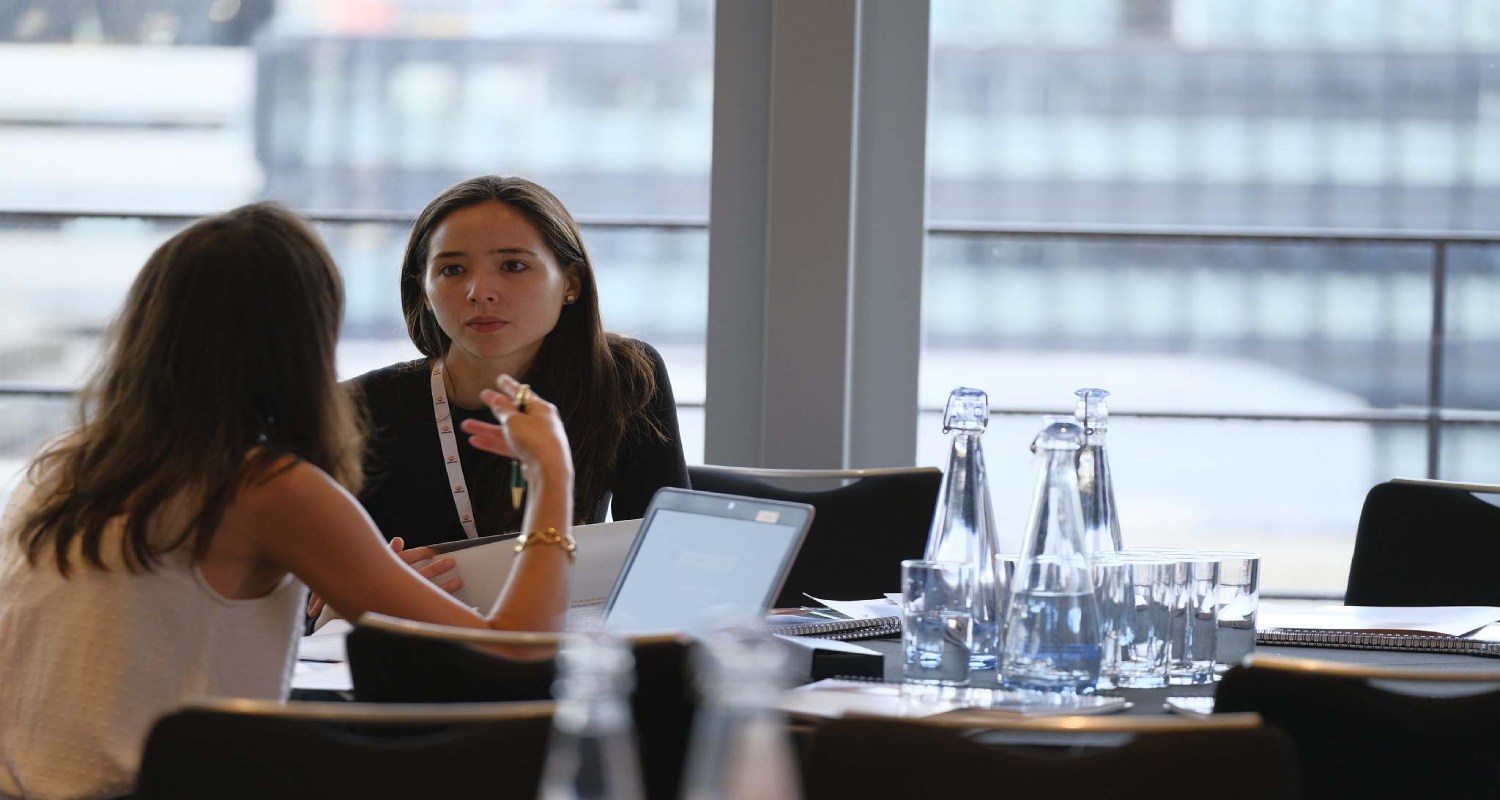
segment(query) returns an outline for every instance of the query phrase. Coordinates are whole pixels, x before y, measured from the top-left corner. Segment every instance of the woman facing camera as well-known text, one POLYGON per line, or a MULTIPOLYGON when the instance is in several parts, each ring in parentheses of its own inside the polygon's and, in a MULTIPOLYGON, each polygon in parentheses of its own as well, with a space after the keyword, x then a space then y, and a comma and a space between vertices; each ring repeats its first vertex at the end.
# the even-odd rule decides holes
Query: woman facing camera
POLYGON ((558 630, 564 621, 572 558, 573 477, 571 453, 555 408, 509 377, 471 391, 500 424, 474 421, 465 426, 474 446, 523 463, 529 483, 521 550, 505 590, 487 617, 453 600, 393 553, 351 494, 362 486, 362 441, 354 405, 337 380, 333 362, 344 297, 338 271, 307 225, 279 206, 253 205, 195 223, 156 250, 137 277, 111 334, 107 360, 86 391, 78 429, 44 448, 11 500, 0 537, 0 797, 110 797, 130 792, 146 735, 154 719, 194 696, 284 698, 288 693, 306 584, 346 618, 371 611, 437 623, 522 630, 558 630))
POLYGON ((354 380, 368 409, 367 482, 360 500, 383 532, 416 546, 521 529, 508 459, 474 449, 452 435, 451 420, 463 421, 487 414, 479 393, 501 374, 516 375, 555 402, 571 443, 575 469, 576 522, 601 522, 612 505, 614 519, 640 518, 657 489, 689 485, 669 380, 659 354, 643 342, 603 331, 592 263, 576 223, 558 198, 541 186, 521 178, 486 176, 461 182, 439 195, 418 215, 406 249, 399 286, 409 336, 425 358, 368 373, 354 380))

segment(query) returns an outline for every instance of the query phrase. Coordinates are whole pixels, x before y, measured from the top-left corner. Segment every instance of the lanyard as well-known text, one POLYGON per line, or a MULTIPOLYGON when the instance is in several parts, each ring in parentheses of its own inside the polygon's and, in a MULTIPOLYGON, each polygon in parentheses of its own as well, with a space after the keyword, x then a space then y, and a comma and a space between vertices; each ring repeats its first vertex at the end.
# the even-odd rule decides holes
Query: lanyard
POLYGON ((433 360, 431 372, 431 389, 436 424, 448 479, 459 520, 468 538, 473 539, 478 536, 471 505, 458 452, 456 436, 453 431, 453 420, 451 410, 447 401, 443 378, 444 365, 442 359, 433 360))

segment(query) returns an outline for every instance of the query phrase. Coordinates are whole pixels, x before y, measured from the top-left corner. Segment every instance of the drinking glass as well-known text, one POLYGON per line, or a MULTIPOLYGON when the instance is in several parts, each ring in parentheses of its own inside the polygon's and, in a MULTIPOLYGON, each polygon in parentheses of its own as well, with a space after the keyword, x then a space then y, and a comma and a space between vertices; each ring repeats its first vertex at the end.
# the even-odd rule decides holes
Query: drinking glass
POLYGON ((1216 678, 1214 667, 1216 657, 1219 578, 1219 563, 1209 556, 1192 553, 1178 558, 1179 599, 1184 625, 1181 649, 1172 651, 1169 669, 1170 682, 1174 684, 1204 684, 1213 682, 1216 678))
POLYGON ((970 679, 970 630, 974 566, 968 563, 918 560, 902 561, 902 612, 903 674, 906 681, 967 687, 970 679))
POLYGON ((1206 551, 1199 554, 1219 563, 1219 579, 1215 658, 1216 664, 1238 666, 1255 648, 1256 620, 1258 605, 1258 586, 1259 558, 1255 553, 1236 551, 1206 551))
POLYGON ((1170 630, 1170 608, 1174 598, 1175 563, 1170 557, 1142 554, 1096 554, 1092 566, 1098 586, 1102 642, 1101 675, 1112 688, 1159 688, 1167 685, 1170 630))

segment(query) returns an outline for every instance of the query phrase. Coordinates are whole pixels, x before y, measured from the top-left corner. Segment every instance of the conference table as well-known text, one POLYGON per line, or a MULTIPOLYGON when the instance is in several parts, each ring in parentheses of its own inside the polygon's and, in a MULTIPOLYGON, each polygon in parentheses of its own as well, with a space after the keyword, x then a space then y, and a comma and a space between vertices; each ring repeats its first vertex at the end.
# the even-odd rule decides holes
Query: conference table
MULTIPOLYGON (((1397 668, 1491 674, 1500 673, 1500 658, 1444 653, 1261 645, 1255 653, 1281 657, 1327 661, 1364 667, 1397 668)), ((349 699, 352 686, 346 664, 329 661, 306 661, 301 663, 293 683, 294 699, 319 700, 349 699)), ((1130 702, 1127 714, 1158 714, 1166 712, 1165 704, 1168 697, 1212 697, 1217 684, 1179 685, 1149 689, 1112 689, 1101 694, 1121 697, 1130 702)), ((860 641, 854 643, 881 653, 884 661, 884 682, 893 684, 902 682, 901 642, 899 635, 860 641)), ((1397 681, 1389 683, 1398 690, 1423 695, 1463 694, 1500 688, 1500 683, 1444 683, 1397 681)), ((995 688, 995 674, 993 670, 974 672, 971 682, 972 687, 995 688)), ((304 652, 326 657, 336 637, 324 637, 320 647, 304 647, 304 652)), ((319 638, 315 636, 305 640, 310 643, 319 638)))
MULTIPOLYGON (((1261 645, 1255 653, 1280 657, 1334 662, 1365 667, 1437 670, 1492 675, 1500 672, 1500 658, 1444 653, 1261 645)), ((1158 714, 1166 712, 1165 704, 1167 697, 1213 697, 1217 683, 1196 685, 1177 685, 1148 689, 1114 689, 1101 692, 1106 695, 1122 697, 1130 703, 1127 714, 1158 714)), ((1400 691, 1429 696, 1456 695, 1500 688, 1500 682, 1441 683, 1410 681, 1387 681, 1389 685, 1400 691)), ((901 644, 899 636, 878 639, 862 640, 858 644, 881 652, 885 659, 885 682, 898 684, 902 679, 901 644)), ((973 674, 971 686, 989 688, 995 686, 994 671, 981 671, 973 674)))

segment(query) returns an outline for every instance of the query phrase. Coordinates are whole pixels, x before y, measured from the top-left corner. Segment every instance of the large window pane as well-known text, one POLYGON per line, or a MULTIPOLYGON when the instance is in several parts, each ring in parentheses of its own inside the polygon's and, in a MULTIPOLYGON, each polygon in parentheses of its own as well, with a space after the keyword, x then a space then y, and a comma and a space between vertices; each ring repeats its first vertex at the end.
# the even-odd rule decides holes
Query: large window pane
MULTIPOLYGON (((1246 472, 1225 483, 1261 505, 1210 527, 1240 531, 1242 546, 1282 555, 1267 562, 1273 589, 1339 593, 1363 491, 1395 474, 1480 481, 1500 455, 1482 412, 1431 430, 1417 422, 1458 408, 1500 412, 1500 387, 1486 358, 1497 345, 1492 310, 1499 244, 1441 244, 1445 230, 1500 238, 1500 105, 1500 5, 1454 0, 1420 3, 1220 2, 1216 0, 934 0, 928 152, 929 236, 920 396, 929 414, 958 383, 983 386, 1000 409, 1069 411, 1072 389, 1089 385, 1111 389, 1113 410, 1166 416, 1117 424, 1155 430, 1162 442, 1204 444, 1200 416, 1240 417, 1215 424, 1253 432, 1228 450, 1246 472), (1433 341, 1433 278, 1439 247, 1447 246, 1446 343, 1433 341), (1313 240, 1326 227, 1367 232, 1369 239, 1313 240), (1381 233, 1438 232, 1425 241, 1381 241, 1381 233), (1266 228, 1314 230, 1308 239, 1278 238, 1266 228), (1348 422, 1274 422, 1256 417, 1342 419, 1348 422), (1290 477, 1317 462, 1328 475, 1290 477), (1437 366, 1443 375, 1441 398, 1432 391, 1437 366), (1313 438, 1280 437, 1278 425, 1313 438), (1224 238, 1190 235, 1210 227, 1224 238)), ((1219 450, 1175 480, 1136 483, 1119 467, 1121 505, 1157 509, 1234 504, 1218 488, 1219 450)), ((1128 533, 1139 543, 1174 525, 1152 517, 1137 531, 1126 510, 1128 533)), ((1143 455, 1137 467, 1152 476, 1171 468, 1143 455)))
MULTIPOLYGON (((146 255, 188 218, 257 199, 274 199, 301 211, 373 220, 319 226, 346 275, 348 310, 339 366, 346 376, 413 354, 400 321, 396 277, 406 224, 378 221, 410 215, 451 182, 479 173, 525 174, 554 190, 581 220, 609 218, 607 226, 585 226, 599 279, 606 325, 657 344, 669 362, 680 403, 702 405, 708 189, 712 92, 712 2, 708 0, 417 0, 357 4, 339 0, 148 0, 126 4, 23 0, 0 7, 0 75, 28 76, 0 84, 0 323, 12 344, 0 362, 0 380, 75 385, 93 362, 99 335, 146 255), (79 210, 140 218, 67 218, 79 210), (30 209, 62 214, 6 217, 30 209)), ((701 460, 702 411, 683 419, 690 460, 701 460)))
POLYGON ((71 428, 75 421, 76 404, 73 398, 35 395, 27 396, 0 396, 0 508, 6 502, 28 460, 41 444, 71 428))
POLYGON ((990 381, 995 402, 1025 408, 1050 407, 1070 399, 1072 389, 1092 383, 1116 392, 1115 402, 1136 410, 1256 414, 1345 414, 1426 403, 1430 314, 1431 249, 1424 246, 1239 242, 1139 241, 938 234, 930 237, 924 291, 925 346, 921 381, 923 406, 938 407, 955 381, 990 381))
POLYGON ((1493 230, 1500 215, 1500 129, 1494 111, 1500 92, 1500 5, 1450 0, 1405 4, 1183 0, 933 0, 929 170, 930 213, 934 219, 1003 221, 1493 230))
MULTIPOLYGON (((0 381, 70 388, 82 383, 97 363, 101 335, 119 311, 131 281, 152 250, 186 223, 176 219, 114 218, 5 218, 0 214, 0 264, 13 265, 1 273, 0 322, 7 343, 0 350, 0 381)), ((702 462, 704 373, 702 337, 706 319, 707 231, 700 228, 584 228, 595 263, 606 327, 640 337, 658 347, 667 362, 678 402, 694 408, 680 419, 689 460, 702 462)), ((400 360, 419 357, 406 335, 399 304, 399 268, 408 228, 403 222, 318 223, 317 227, 345 277, 346 315, 339 353, 339 371, 346 378, 400 360)), ((2 458, 8 458, 33 439, 31 430, 55 430, 55 426, 34 427, 31 407, 19 399, 15 405, 0 407, 0 437, 17 437, 2 458)))

